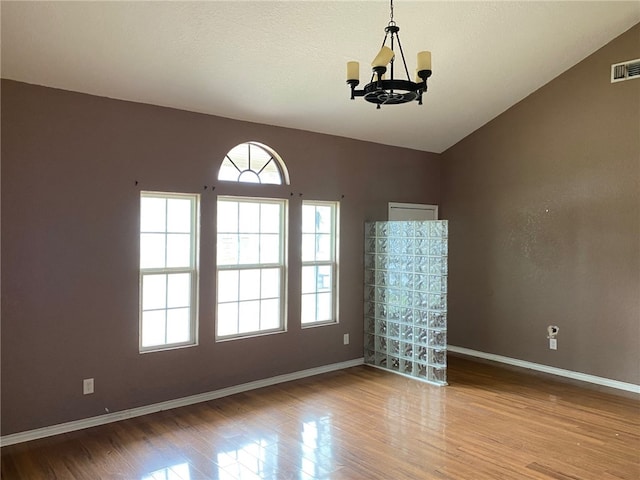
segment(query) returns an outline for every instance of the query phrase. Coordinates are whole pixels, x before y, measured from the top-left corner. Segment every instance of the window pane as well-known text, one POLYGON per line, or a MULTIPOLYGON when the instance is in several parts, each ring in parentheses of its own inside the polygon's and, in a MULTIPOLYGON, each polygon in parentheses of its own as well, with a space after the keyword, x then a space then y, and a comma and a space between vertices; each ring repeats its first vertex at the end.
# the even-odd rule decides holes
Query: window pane
POLYGON ((264 330, 275 329, 280 328, 280 314, 279 310, 280 306, 280 301, 277 299, 273 299, 271 300, 265 300, 261 302, 261 323, 260 328, 264 330))
POLYGON ((239 273, 237 270, 227 271, 223 270, 218 272, 218 302, 223 302, 238 301, 238 281, 239 273))
POLYGON ((159 311, 153 311, 143 312, 142 321, 142 346, 147 347, 161 345, 165 343, 165 310, 161 310, 159 311))
POLYGON ((303 205, 302 210, 302 233, 315 233, 316 229, 316 216, 315 205, 303 205))
POLYGON ((239 205, 239 233, 258 233, 260 226, 260 205, 256 203, 240 202, 239 205))
POLYGON ((251 168, 254 170, 259 171, 267 162, 271 160, 271 154, 267 151, 258 145, 250 144, 251 164, 251 168))
POLYGON ((260 183, 260 178, 257 174, 257 173, 251 170, 244 170, 240 175, 238 179, 239 182, 248 183, 260 183))
POLYGON ((301 301, 302 305, 301 311, 302 317, 301 319, 302 323, 307 323, 316 321, 316 300, 315 302, 316 294, 303 294, 301 301))
POLYGON ((239 236, 240 240, 239 251, 239 264, 257 264, 259 261, 259 234, 244 234, 239 236))
POLYGON ((261 272, 262 276, 261 285, 261 298, 280 298, 280 270, 274 268, 272 269, 263 269, 261 272))
POLYGON ((275 234, 261 234, 260 237, 260 263, 266 264, 273 263, 280 263, 280 252, 279 235, 275 234))
POLYGON ((191 233, 191 222, 192 218, 191 211, 192 202, 188 199, 168 199, 167 208, 167 232, 184 233, 191 233))
POLYGON ((165 240, 166 236, 164 234, 144 233, 140 235, 140 268, 165 268, 165 240))
POLYGON ((174 267, 189 267, 191 264, 191 239, 189 234, 167 234, 167 267, 171 268, 174 267))
POLYGON ((142 232, 165 232, 166 199, 162 198, 146 197, 141 197, 140 230, 142 232))
POLYGON ((240 173, 232 163, 227 159, 225 159, 222 164, 218 176, 218 180, 227 181, 237 181, 239 173, 240 173))
POLYGON ((331 293, 321 293, 317 295, 317 314, 316 321, 327 321, 332 320, 332 297, 331 293))
POLYGON ((320 206, 316 206, 316 227, 318 232, 327 233, 331 233, 333 225, 331 211, 332 213, 332 207, 324 205, 320 206))
POLYGON ((316 283, 316 287, 318 292, 329 291, 332 289, 331 266, 325 265, 321 265, 323 266, 318 266, 316 283))
POLYGON ((218 335, 221 336, 232 335, 238 333, 237 325, 238 317, 238 304, 234 302, 235 303, 222 303, 218 305, 218 319, 217 317, 218 335))
POLYGON ((218 233, 233 233, 237 232, 238 224, 238 202, 219 201, 217 205, 217 229, 218 233))
POLYGON ((250 270, 240 270, 240 300, 245 300, 260 299, 260 270, 254 269, 250 270))
POLYGON ((271 233, 278 234, 280 231, 280 216, 281 206, 277 204, 261 204, 261 218, 260 231, 263 233, 271 233))
POLYGON ((239 333, 245 333, 259 331, 260 301, 249 301, 239 303, 239 333))
POLYGON ((226 156, 233 160, 233 163, 236 164, 239 170, 242 171, 248 168, 248 157, 250 144, 245 143, 235 146, 226 156))
POLYGON ((280 172, 274 160, 272 160, 264 169, 260 174, 261 182, 264 184, 282 184, 282 180, 280 172))
POLYGON ((234 234, 219 234, 217 238, 217 265, 238 265, 238 235, 234 234))
POLYGON ((186 307, 190 306, 190 302, 191 294, 190 296, 191 284, 191 274, 187 273, 182 273, 178 274, 172 274, 168 275, 168 291, 167 308, 186 307))
POLYGON ((302 234, 302 261, 306 262, 315 260, 316 240, 316 236, 313 234, 302 234))
POLYGON ((258 172, 261 172, 265 167, 267 163, 271 161, 270 155, 262 149, 251 145, 251 168, 258 176, 258 172))
POLYGON ((166 308, 166 275, 145 275, 142 277, 143 287, 143 292, 142 297, 143 301, 142 310, 162 309, 166 308))
POLYGON ((319 234, 316 236, 315 253, 315 259, 318 261, 328 261, 332 260, 331 249, 331 235, 327 234, 319 234))
POLYGON ((304 266, 302 269, 302 293, 314 293, 316 290, 317 281, 316 278, 316 274, 317 266, 304 266))
POLYGON ((181 308, 179 309, 172 309, 167 311, 167 343, 177 343, 186 342, 190 339, 189 316, 189 308, 181 308))

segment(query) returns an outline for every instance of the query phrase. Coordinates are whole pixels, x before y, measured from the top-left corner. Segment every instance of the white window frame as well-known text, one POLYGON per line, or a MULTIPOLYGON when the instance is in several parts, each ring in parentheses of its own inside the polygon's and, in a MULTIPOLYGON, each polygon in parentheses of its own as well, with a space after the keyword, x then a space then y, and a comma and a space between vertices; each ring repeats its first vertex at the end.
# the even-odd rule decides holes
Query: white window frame
MULTIPOLYGON (((318 266, 329 266, 331 269, 331 274, 332 278, 331 287, 332 304, 331 309, 331 318, 327 320, 304 321, 302 309, 302 297, 311 293, 301 292, 301 309, 300 316, 302 328, 307 328, 319 326, 335 324, 339 322, 338 313, 338 270, 339 265, 338 261, 339 255, 339 218, 340 202, 330 201, 303 200, 301 209, 307 206, 322 206, 331 208, 331 223, 330 256, 330 260, 312 261, 301 259, 301 274, 305 267, 318 266)), ((311 232, 305 232, 301 224, 301 242, 305 234, 313 234, 318 235, 317 231, 311 232)), ((318 295, 318 290, 313 294, 318 295)))
MULTIPOLYGON (((242 234, 238 228, 236 232, 218 232, 218 221, 216 227, 216 237, 217 241, 216 256, 216 286, 215 341, 225 341, 286 332, 287 326, 287 267, 288 209, 288 203, 287 199, 222 195, 217 197, 217 206, 222 201, 255 204, 271 204, 280 206, 281 210, 279 229, 279 261, 275 263, 257 263, 247 264, 243 263, 221 265, 219 257, 219 243, 220 235, 229 234, 242 234), (279 301, 279 325, 275 328, 240 332, 239 317, 238 312, 238 333, 223 335, 219 334, 220 279, 220 271, 234 271, 271 269, 276 268, 280 270, 279 301)), ((235 302, 231 301, 221 303, 235 303, 239 305, 244 301, 239 299, 235 302)), ((239 292, 241 287, 239 284, 239 292)))
MULTIPOLYGON (((145 198, 180 199, 186 199, 191 200, 190 263, 189 267, 142 268, 139 263, 139 353, 145 353, 198 345, 197 327, 198 311, 198 287, 199 283, 198 258, 199 216, 200 194, 172 193, 148 191, 140 191, 140 202, 145 198), (172 274, 177 273, 190 273, 189 324, 189 339, 183 342, 167 343, 150 346, 143 346, 143 289, 145 277, 153 275, 172 274)), ((168 233, 165 227, 165 232, 143 232, 140 226, 139 232, 140 236, 144 233, 168 233)))

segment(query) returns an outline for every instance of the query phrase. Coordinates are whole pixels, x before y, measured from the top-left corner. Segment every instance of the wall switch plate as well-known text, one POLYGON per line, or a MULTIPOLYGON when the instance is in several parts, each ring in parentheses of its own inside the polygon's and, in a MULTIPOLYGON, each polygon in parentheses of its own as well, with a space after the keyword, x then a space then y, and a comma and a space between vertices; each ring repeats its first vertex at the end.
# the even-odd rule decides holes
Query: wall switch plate
POLYGON ((557 339, 553 338, 550 338, 549 341, 549 348, 552 350, 557 350, 557 339))
POLYGON ((94 393, 94 381, 93 377, 88 379, 84 379, 83 382, 83 394, 85 395, 94 393))
POLYGON ((349 333, 345 333, 343 336, 343 343, 344 345, 348 345, 350 341, 349 337, 349 333))

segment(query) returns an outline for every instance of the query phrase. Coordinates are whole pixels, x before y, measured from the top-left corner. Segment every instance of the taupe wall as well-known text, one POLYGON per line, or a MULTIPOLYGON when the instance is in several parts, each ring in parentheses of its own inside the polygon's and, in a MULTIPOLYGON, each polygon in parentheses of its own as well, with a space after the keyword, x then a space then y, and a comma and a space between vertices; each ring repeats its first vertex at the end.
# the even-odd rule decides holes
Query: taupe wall
POLYGON ((2 435, 88 417, 181 397, 281 374, 362 357, 363 222, 386 219, 387 201, 439 203, 439 157, 433 154, 293 130, 243 122, 146 105, 124 102, 8 81, 2 81, 2 435), (215 201, 218 193, 276 196, 290 199, 288 332, 280 334, 214 344, 214 291, 215 201), (201 192, 201 256, 199 346, 144 355, 138 354, 138 320, 139 190, 201 192), (301 329, 299 315, 299 214, 302 199, 339 200, 341 196, 340 325, 301 329), (218 167, 228 149, 249 139, 272 146, 287 163, 292 185, 285 187, 222 185, 216 181, 218 167), (95 377, 96 394, 82 396, 82 378, 95 377), (351 345, 343 346, 343 333, 350 333, 351 345))
POLYGON ((445 152, 442 175, 442 214, 450 220, 449 344, 633 383, 640 383, 640 80, 610 84, 610 64, 640 58, 640 26, 636 26, 445 152), (545 328, 552 323, 560 327, 557 351, 549 351, 545 328))

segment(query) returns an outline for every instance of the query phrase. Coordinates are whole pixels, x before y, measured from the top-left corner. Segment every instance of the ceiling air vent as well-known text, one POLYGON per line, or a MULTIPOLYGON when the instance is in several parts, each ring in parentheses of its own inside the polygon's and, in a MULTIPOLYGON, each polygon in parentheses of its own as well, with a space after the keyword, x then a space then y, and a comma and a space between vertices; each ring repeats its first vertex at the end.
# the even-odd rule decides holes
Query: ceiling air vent
POLYGON ((640 78, 640 59, 638 59, 629 61, 612 65, 611 68, 611 83, 627 80, 635 78, 640 78))

